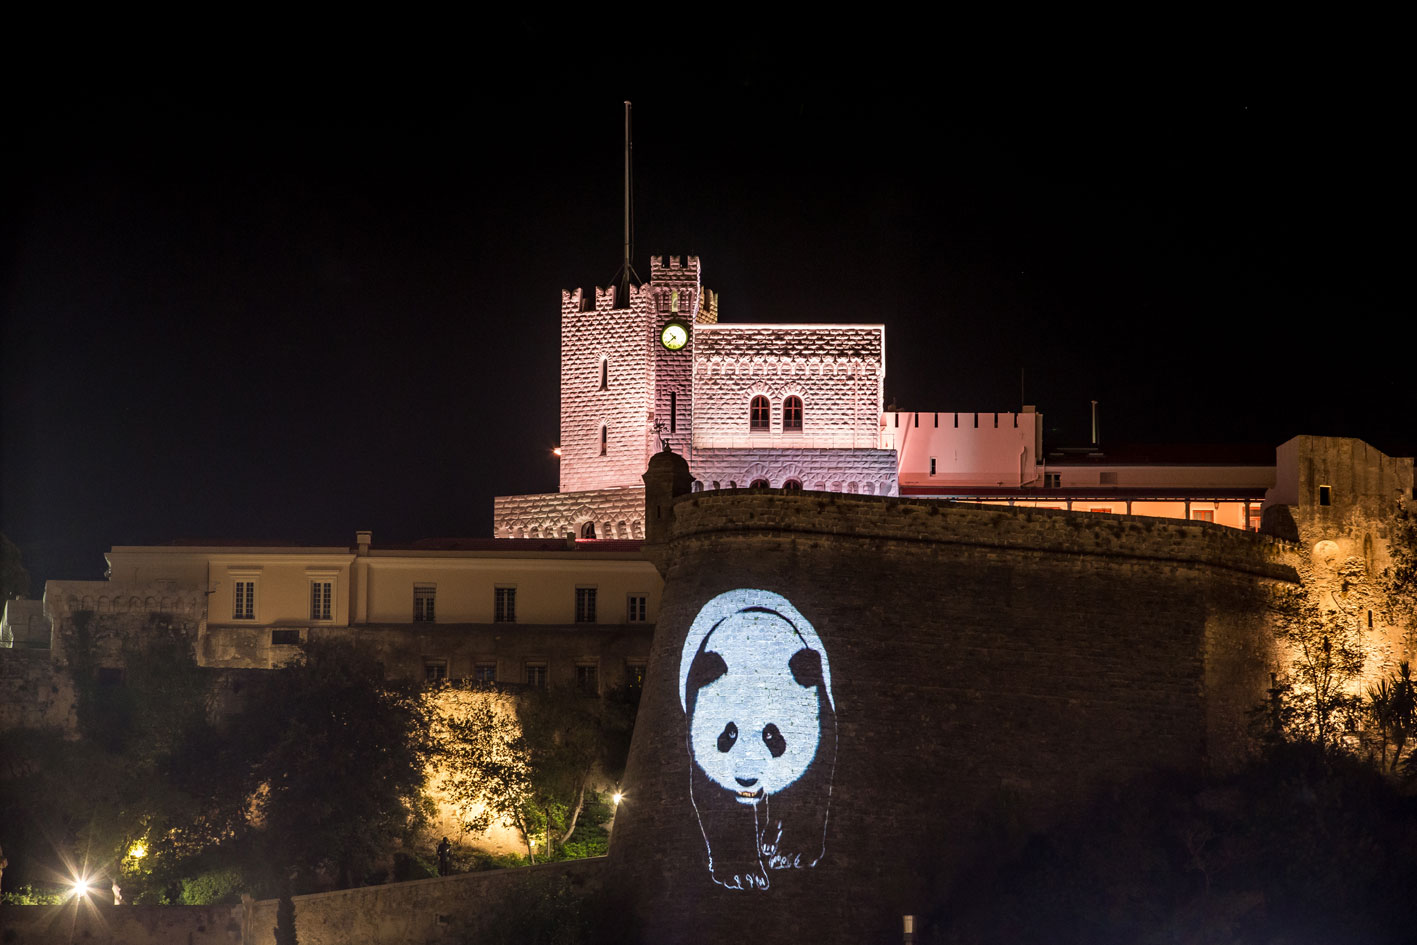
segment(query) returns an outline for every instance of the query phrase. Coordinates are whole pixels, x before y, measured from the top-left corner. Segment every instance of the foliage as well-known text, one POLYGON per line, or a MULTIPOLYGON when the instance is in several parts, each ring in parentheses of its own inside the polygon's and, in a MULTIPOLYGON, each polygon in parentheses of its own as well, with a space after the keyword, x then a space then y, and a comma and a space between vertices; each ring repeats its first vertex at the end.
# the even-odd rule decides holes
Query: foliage
POLYGON ((1356 731, 1363 703, 1353 687, 1363 669, 1364 655, 1360 630, 1341 612, 1325 609, 1305 587, 1281 595, 1278 611, 1278 635, 1293 656, 1287 671, 1277 683, 1272 706, 1274 730, 1289 738, 1310 741, 1326 752, 1341 747, 1340 738, 1346 733, 1356 731))
POLYGON ((23 598, 30 592, 30 577, 23 565, 20 549, 6 536, 0 533, 0 609, 6 601, 16 598, 23 598))
POLYGON ((119 879, 129 902, 159 902, 176 900, 192 860, 230 836, 241 819, 240 787, 211 761, 220 737, 208 720, 209 674, 197 667, 185 624, 156 613, 137 632, 118 640, 130 671, 125 684, 111 685, 98 681, 96 636, 114 633, 103 616, 85 613, 75 621, 80 630, 65 641, 65 652, 80 702, 80 727, 86 737, 74 742, 53 731, 15 730, 4 733, 0 753, 8 762, 0 777, 0 806, 16 815, 6 828, 12 856, 21 871, 58 870, 61 861, 119 879), (141 841, 143 857, 127 855, 141 841))
POLYGON ((1279 744, 1232 777, 1205 782, 1165 774, 1106 794, 1088 811, 1045 833, 1025 833, 1011 844, 995 838, 979 847, 989 851, 960 871, 960 879, 940 893, 925 919, 925 941, 957 943, 1209 943, 1408 942, 1417 926, 1417 862, 1410 854, 1417 841, 1417 803, 1359 759, 1327 752, 1309 742, 1279 744))
POLYGON ((1395 517, 1389 531, 1389 553, 1392 563, 1379 575, 1379 583, 1387 599, 1387 610, 1390 616, 1404 624, 1408 630, 1410 643, 1417 643, 1417 508, 1408 507, 1395 517))
POLYGON ((36 887, 29 884, 23 884, 0 896, 0 903, 12 905, 53 905, 60 904, 66 900, 67 893, 64 889, 56 887, 36 887))
POLYGON ((292 873, 303 888, 314 888, 321 874, 346 888, 367 874, 376 860, 409 836, 423 815, 424 764, 429 751, 427 712, 417 686, 385 679, 381 665, 370 653, 349 642, 311 640, 296 661, 259 679, 245 708, 232 722, 244 745, 238 754, 248 762, 243 773, 254 832, 250 844, 258 879, 269 889, 292 873))
POLYGON ((1395 772, 1417 724, 1417 682, 1412 679, 1410 662, 1401 662, 1396 674, 1369 688, 1366 712, 1379 743, 1379 767, 1395 772), (1389 745, 1392 749, 1390 762, 1388 753, 1389 745))
POLYGON ((594 940, 593 912, 583 895, 563 880, 552 884, 529 882, 515 884, 493 910, 486 926, 466 942, 480 945, 577 945, 594 940))
POLYGON ((516 828, 527 848, 529 860, 536 862, 532 842, 532 780, 529 748, 510 698, 488 690, 466 691, 444 688, 435 695, 440 709, 434 724, 434 740, 448 773, 441 785, 451 796, 466 830, 483 833, 496 823, 516 828))
POLYGON ((435 697, 445 708, 436 738, 450 772, 442 785, 453 797, 467 831, 484 832, 497 822, 517 829, 531 861, 603 854, 608 836, 601 825, 612 812, 604 795, 592 786, 603 771, 622 773, 638 694, 613 689, 604 699, 588 697, 572 687, 532 691, 517 699, 487 690, 463 691, 444 688, 435 697), (572 839, 588 829, 591 833, 578 843, 572 839))
POLYGON ((244 887, 243 878, 239 870, 232 867, 225 867, 204 872, 192 877, 183 879, 181 884, 180 903, 186 905, 205 905, 219 903, 233 903, 239 901, 240 893, 244 887))
POLYGON ((277 903, 277 923, 273 930, 273 934, 276 945, 298 945, 298 941, 296 929, 296 911, 288 883, 283 887, 277 903))

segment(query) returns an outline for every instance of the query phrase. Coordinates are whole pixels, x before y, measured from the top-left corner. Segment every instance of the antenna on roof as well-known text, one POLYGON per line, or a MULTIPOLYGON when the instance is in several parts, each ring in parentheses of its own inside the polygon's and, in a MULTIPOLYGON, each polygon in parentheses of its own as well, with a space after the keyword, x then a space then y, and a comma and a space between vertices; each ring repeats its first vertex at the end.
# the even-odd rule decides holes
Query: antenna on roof
POLYGON ((638 285, 642 282, 632 266, 633 243, 632 214, 632 192, 631 179, 632 165, 631 102, 627 100, 624 103, 624 135, 625 139, 624 162, 624 252, 622 264, 611 284, 618 282, 617 306, 629 307, 629 288, 633 278, 633 284, 638 285))

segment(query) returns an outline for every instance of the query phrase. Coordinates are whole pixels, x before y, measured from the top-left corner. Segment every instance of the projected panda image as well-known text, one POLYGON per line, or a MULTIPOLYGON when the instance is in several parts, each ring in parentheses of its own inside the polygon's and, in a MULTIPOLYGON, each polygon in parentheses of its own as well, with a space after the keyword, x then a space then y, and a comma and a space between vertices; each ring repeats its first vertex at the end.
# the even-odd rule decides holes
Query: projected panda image
POLYGON ((768 889, 770 870, 813 867, 823 855, 837 744, 834 702, 827 654, 814 628, 784 596, 764 590, 739 589, 720 594, 703 605, 686 636, 680 666, 680 699, 687 718, 687 742, 691 760, 691 797, 707 846, 712 881, 731 889, 768 889))

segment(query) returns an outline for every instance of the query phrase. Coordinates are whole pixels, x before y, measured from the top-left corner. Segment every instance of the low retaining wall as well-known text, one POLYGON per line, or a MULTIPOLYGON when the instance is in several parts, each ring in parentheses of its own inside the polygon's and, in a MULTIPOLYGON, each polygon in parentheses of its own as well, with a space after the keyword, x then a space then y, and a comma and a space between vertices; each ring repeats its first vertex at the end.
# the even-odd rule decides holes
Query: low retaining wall
MULTIPOLYGON (((430 942, 473 940, 498 913, 498 905, 515 893, 525 893, 566 883, 580 895, 592 895, 603 887, 605 859, 601 857, 514 869, 480 872, 294 897, 297 933, 300 945, 423 945, 430 942)), ((278 900, 262 900, 234 906, 113 906, 87 902, 50 906, 0 906, 0 941, 8 945, 173 945, 273 945, 278 900)))

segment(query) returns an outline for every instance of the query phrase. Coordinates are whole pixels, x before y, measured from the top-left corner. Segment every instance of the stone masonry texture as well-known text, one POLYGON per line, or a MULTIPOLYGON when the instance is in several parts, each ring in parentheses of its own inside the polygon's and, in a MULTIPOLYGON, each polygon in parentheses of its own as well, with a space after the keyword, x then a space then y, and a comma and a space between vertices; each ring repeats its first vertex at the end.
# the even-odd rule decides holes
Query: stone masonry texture
POLYGON ((1294 582, 1294 570, 1278 562, 1284 543, 1206 523, 980 506, 879 497, 755 490, 729 493, 694 493, 671 500, 668 539, 645 547, 667 579, 610 856, 616 888, 636 905, 645 941, 738 942, 749 928, 755 940, 897 941, 901 914, 919 912, 931 885, 948 882, 986 842, 987 823, 1008 813, 1038 827, 1154 771, 1198 772, 1235 763, 1245 746, 1246 710, 1263 699, 1274 657, 1269 607, 1274 588, 1294 582), (784 594, 816 628, 830 661, 836 704, 838 747, 823 860, 813 869, 769 871, 771 889, 742 893, 711 882, 703 835, 690 800, 686 724, 678 696, 679 660, 687 629, 706 600, 737 587, 784 594))

